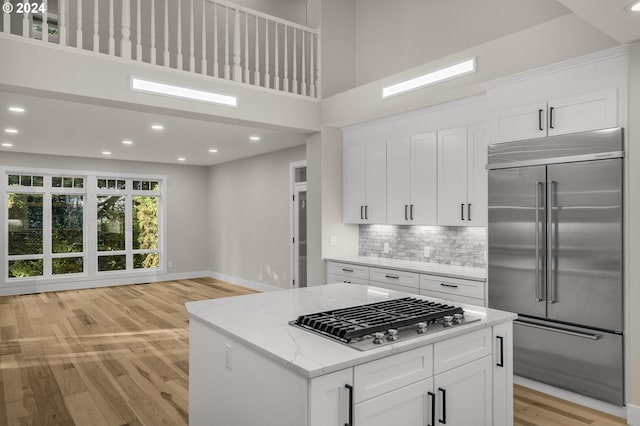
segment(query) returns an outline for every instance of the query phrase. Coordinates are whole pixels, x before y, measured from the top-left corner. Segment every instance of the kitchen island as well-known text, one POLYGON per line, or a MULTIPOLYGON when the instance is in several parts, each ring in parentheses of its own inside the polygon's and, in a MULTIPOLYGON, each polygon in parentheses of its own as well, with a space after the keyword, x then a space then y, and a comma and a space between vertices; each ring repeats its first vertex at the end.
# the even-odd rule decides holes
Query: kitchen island
POLYGON ((512 423, 512 322, 515 314, 462 304, 466 314, 480 317, 478 321, 361 351, 289 324, 300 315, 406 297, 405 293, 375 287, 345 284, 333 284, 322 286, 186 303, 190 321, 190 425, 247 426, 251 425, 296 426, 417 424, 422 426, 443 419, 447 425, 499 425, 512 423))

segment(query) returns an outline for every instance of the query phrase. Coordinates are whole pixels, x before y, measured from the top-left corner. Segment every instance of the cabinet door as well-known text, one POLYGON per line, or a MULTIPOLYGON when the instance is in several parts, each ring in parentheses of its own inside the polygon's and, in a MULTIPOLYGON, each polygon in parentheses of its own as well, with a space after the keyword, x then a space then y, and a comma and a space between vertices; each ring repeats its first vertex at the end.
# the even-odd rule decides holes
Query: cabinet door
POLYGON ((386 209, 387 204, 386 179, 386 140, 370 140, 366 142, 365 157, 365 223, 386 223, 387 216, 386 209))
POLYGON ((605 91, 593 93, 569 98, 550 100, 548 103, 548 132, 549 136, 554 135, 570 133, 614 127, 618 124, 617 109, 617 88, 605 91))
POLYGON ((488 426, 492 425, 492 357, 488 356, 435 376, 434 381, 434 392, 436 396, 436 420, 440 423, 450 426, 456 426, 483 425, 488 426))
POLYGON ((411 222, 409 216, 409 209, 411 202, 411 176, 412 172, 411 165, 411 153, 412 141, 408 138, 395 138, 387 140, 387 223, 392 224, 407 224, 411 222))
POLYGON ((438 132, 438 194, 437 217, 439 225, 450 226, 467 226, 467 127, 462 127, 438 132))
POLYGON ((494 326, 493 331, 494 348, 493 353, 493 422, 494 426, 513 426, 513 362, 512 321, 494 326))
POLYGON ((420 225, 437 225, 437 134, 434 132, 411 137, 411 165, 410 169, 411 177, 411 198, 409 210, 409 216, 411 224, 420 225))
POLYGON ((346 386, 353 386, 353 370, 349 368, 315 378, 310 381, 310 391, 309 426, 344 426, 348 421, 348 416, 350 408, 349 403, 350 399, 349 390, 346 386))
POLYGON ((488 196, 488 189, 487 185, 488 175, 486 167, 487 161, 487 156, 488 138, 486 134, 486 128, 484 124, 476 124, 468 127, 468 202, 466 216, 469 226, 487 226, 488 196))
POLYGON ((343 150, 343 221, 346 223, 364 223, 364 218, 363 214, 365 202, 365 143, 357 142, 344 143, 343 150))
POLYGON ((354 408, 354 424, 360 426, 387 426, 391 425, 416 426, 434 425, 435 413, 431 410, 434 405, 433 379, 429 378, 357 404, 354 408))
POLYGON ((493 124, 493 143, 539 138, 547 136, 547 105, 545 101, 538 103, 504 110, 497 113, 492 120, 493 124))

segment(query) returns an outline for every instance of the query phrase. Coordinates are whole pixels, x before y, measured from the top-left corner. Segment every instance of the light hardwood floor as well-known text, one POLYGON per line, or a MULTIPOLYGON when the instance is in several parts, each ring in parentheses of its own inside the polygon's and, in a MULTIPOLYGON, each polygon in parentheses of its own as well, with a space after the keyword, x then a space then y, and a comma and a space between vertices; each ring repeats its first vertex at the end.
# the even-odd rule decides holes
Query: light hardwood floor
MULTIPOLYGON (((183 302, 253 293, 253 291, 211 279, 198 279, 20 296, 0 297, 0 425, 132 425, 183 425, 188 423, 188 321, 183 302)), ((595 425, 625 425, 622 420, 516 386, 514 407, 516 425, 595 425)))

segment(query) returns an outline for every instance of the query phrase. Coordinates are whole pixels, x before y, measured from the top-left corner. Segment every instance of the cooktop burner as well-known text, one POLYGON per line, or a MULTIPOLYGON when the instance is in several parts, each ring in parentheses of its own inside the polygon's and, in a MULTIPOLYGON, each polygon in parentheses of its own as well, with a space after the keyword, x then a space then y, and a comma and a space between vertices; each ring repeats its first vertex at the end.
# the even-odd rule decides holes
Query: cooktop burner
POLYGON ((338 341, 356 349, 363 350, 371 349, 378 346, 430 333, 476 321, 481 318, 465 314, 462 308, 437 302, 409 297, 299 316, 295 321, 291 321, 290 324, 338 341))

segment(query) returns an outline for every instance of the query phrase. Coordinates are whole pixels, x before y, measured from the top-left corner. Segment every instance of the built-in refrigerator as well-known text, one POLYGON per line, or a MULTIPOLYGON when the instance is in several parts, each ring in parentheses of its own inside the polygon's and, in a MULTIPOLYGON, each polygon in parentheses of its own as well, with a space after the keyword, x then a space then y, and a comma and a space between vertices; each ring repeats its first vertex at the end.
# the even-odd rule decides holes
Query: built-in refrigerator
POLYGON ((514 374, 618 405, 624 405, 623 341, 623 129, 617 128, 568 135, 491 145, 488 150, 488 307, 516 312, 520 315, 514 325, 514 374))

